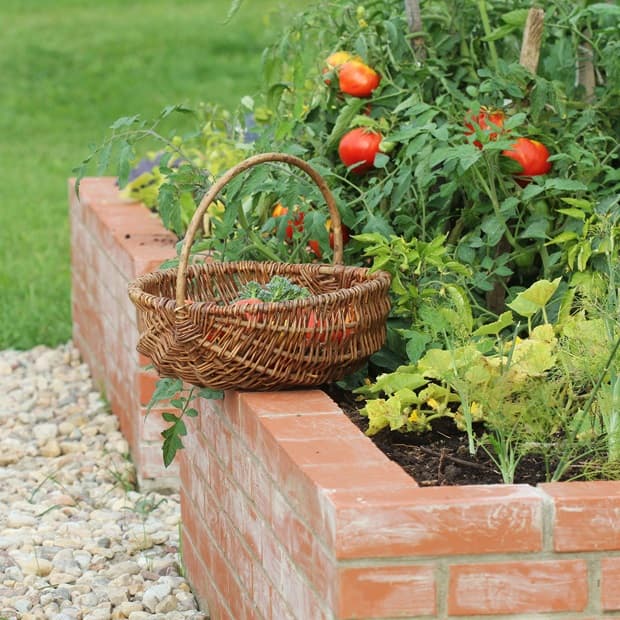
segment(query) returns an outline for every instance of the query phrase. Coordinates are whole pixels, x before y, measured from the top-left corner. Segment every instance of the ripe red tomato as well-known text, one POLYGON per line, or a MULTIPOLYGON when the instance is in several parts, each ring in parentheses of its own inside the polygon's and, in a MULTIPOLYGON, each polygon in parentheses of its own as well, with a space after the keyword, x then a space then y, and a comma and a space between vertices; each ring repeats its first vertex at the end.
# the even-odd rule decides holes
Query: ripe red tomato
POLYGON ((341 161, 345 166, 350 167, 356 164, 355 167, 351 168, 351 172, 358 174, 362 174, 373 167, 375 156, 380 150, 380 144, 383 138, 381 134, 377 132, 367 130, 363 128, 356 128, 346 133, 340 141, 338 151, 341 161))
MULTIPOLYGON (((465 134, 470 135, 474 133, 479 129, 489 133, 489 140, 496 140, 498 136, 498 131, 491 131, 496 128, 503 128, 505 117, 504 111, 496 110, 492 111, 482 107, 477 115, 469 110, 467 120, 465 124, 466 130, 465 134)), ((481 149, 483 145, 479 140, 475 140, 474 145, 481 149)))
POLYGON ((348 52, 344 51, 338 51, 328 56, 325 62, 325 66, 323 69, 323 74, 329 74, 324 79, 325 83, 329 85, 331 82, 330 76, 333 71, 338 69, 342 65, 350 60, 356 58, 348 52))
MULTIPOLYGON (((304 220, 304 212, 300 212, 295 215, 294 220, 288 220, 285 232, 285 238, 288 242, 293 240, 294 229, 301 233, 304 228, 303 224, 304 220)), ((289 209, 278 203, 274 208, 272 212, 272 217, 279 217, 287 214, 289 209)))
POLYGON ((379 74, 373 69, 361 61, 353 59, 340 66, 338 70, 339 84, 340 89, 343 93, 362 98, 369 97, 378 86, 381 78, 379 74))
POLYGON ((520 164, 522 170, 515 175, 518 177, 529 177, 546 174, 550 171, 552 166, 548 159, 550 154, 547 148, 540 142, 532 139, 520 137, 516 141, 509 149, 502 151, 502 154, 514 160, 520 164))

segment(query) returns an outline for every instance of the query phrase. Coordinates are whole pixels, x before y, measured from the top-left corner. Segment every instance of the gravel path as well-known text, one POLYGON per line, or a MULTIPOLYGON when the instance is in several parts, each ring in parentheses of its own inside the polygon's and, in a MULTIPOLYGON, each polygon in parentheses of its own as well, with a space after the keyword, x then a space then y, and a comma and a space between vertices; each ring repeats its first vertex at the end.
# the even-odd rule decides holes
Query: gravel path
POLYGON ((38 347, 29 351, 0 350, 0 620, 29 620, 180 619, 204 620, 206 615, 197 610, 196 602, 185 579, 180 576, 179 527, 180 514, 178 496, 135 491, 135 471, 127 456, 129 446, 118 430, 117 422, 93 387, 87 367, 80 363, 78 352, 69 344, 53 349, 38 347))

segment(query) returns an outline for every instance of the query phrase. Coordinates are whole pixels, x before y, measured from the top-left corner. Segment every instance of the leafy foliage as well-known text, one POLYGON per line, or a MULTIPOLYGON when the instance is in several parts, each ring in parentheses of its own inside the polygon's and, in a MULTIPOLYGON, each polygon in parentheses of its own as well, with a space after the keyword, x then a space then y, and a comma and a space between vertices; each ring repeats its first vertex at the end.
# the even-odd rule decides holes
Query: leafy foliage
MULTIPOLYGON (((561 0, 546 3, 544 34, 537 74, 519 64, 523 30, 530 6, 528 2, 443 0, 422 3, 422 31, 410 33, 402 0, 370 0, 363 4, 319 2, 308 7, 264 54, 264 88, 255 98, 245 97, 240 108, 254 120, 250 145, 227 126, 218 135, 236 157, 250 152, 281 151, 303 157, 327 180, 352 239, 345 249, 345 262, 389 271, 393 306, 385 348, 370 359, 368 383, 361 388, 372 434, 383 428, 421 432, 439 417, 449 417, 469 435, 470 451, 489 450, 509 480, 521 456, 533 446, 546 456, 550 479, 565 475, 582 442, 605 443, 609 459, 620 459, 620 383, 616 356, 618 333, 618 283, 620 118, 617 24, 620 11, 614 4, 561 0), (381 76, 368 98, 346 95, 339 86, 339 67, 328 66, 325 59, 339 50, 357 57, 381 76), (380 151, 366 171, 341 162, 338 148, 342 137, 355 127, 381 135, 380 151), (541 142, 550 153, 551 171, 528 178, 509 155, 519 137, 541 142), (491 128, 470 122, 489 111, 503 120, 491 128), (572 352, 586 348, 585 333, 592 336, 596 352, 573 357, 572 352), (548 447, 552 436, 559 452, 548 447), (584 308, 585 298, 597 302, 584 308), (589 70, 594 82, 582 77, 589 70)), ((224 261, 250 258, 304 262, 319 260, 307 243, 316 240, 324 261, 332 258, 325 208, 317 188, 298 171, 270 164, 229 182, 196 249, 207 249, 224 261), (303 216, 303 227, 291 226, 286 217, 273 217, 275 204, 303 216)), ((204 160, 169 139, 164 139, 167 158, 160 170, 157 206, 166 224, 182 236, 187 220, 213 178, 204 172, 204 160)), ((119 179, 127 180, 136 137, 160 135, 134 116, 120 120, 112 127, 119 150, 119 179)), ((177 447, 185 428, 171 418, 170 442, 177 447)), ((104 160, 110 155, 107 144, 99 151, 104 160)), ((160 121, 184 109, 169 109, 160 121)))
POLYGON ((162 402, 166 404, 166 408, 170 407, 174 411, 165 411, 161 414, 164 421, 168 422, 169 426, 161 432, 163 438, 162 453, 164 465, 168 467, 173 461, 178 451, 184 448, 182 438, 187 435, 187 428, 184 420, 185 416, 192 418, 199 416, 197 409, 190 407, 190 403, 197 398, 218 399, 223 397, 223 393, 203 388, 189 387, 185 386, 182 380, 173 378, 160 378, 156 384, 156 388, 147 406, 147 415, 154 406, 161 406, 162 402))

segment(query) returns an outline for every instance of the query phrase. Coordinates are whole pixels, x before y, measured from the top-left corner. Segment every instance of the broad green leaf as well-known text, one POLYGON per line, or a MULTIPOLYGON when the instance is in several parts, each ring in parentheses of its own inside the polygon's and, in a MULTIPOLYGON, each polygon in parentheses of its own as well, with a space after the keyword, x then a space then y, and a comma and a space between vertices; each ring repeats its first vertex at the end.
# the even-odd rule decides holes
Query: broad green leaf
POLYGON ((526 317, 530 317, 545 307, 557 289, 561 281, 559 277, 552 281, 544 280, 540 280, 531 285, 528 289, 519 293, 515 299, 510 303, 507 306, 522 316, 526 317))
POLYGON ((342 107, 336 120, 332 130, 327 140, 327 148, 333 148, 347 131, 352 128, 352 122, 366 102, 362 99, 358 98, 352 98, 342 107))
POLYGON ((565 203, 582 211, 589 213, 591 213, 593 209, 593 205, 590 201, 583 199, 564 197, 560 199, 565 203))
POLYGON ((511 116, 505 121, 504 126, 505 130, 517 128, 525 123, 527 119, 527 115, 524 113, 518 113, 511 116))
POLYGON ((132 146, 128 141, 123 141, 121 144, 118 160, 118 184, 120 188, 124 188, 127 184, 131 168, 131 162, 134 157, 134 151, 132 146))
POLYGON ((135 123, 140 119, 139 115, 130 116, 122 117, 113 122, 110 128, 114 130, 123 128, 128 127, 135 123))
POLYGON ((160 187, 159 194, 159 213, 165 227, 173 231, 178 234, 182 234, 183 226, 182 215, 176 189, 171 183, 165 183, 160 187))
MULTIPOLYGON (((373 163, 375 168, 382 168, 386 166, 389 162, 391 158, 387 155, 383 153, 377 153, 375 156, 374 161, 373 163)), ((387 189, 386 192, 387 194, 387 189)))
POLYGON ((366 405, 360 411, 361 414, 367 416, 369 420, 369 426, 365 433, 369 436, 374 435, 388 426, 392 428, 399 428, 406 423, 406 419, 402 412, 401 405, 399 399, 394 396, 386 400, 380 399, 375 399, 367 401, 366 405))
POLYGON ((523 201, 525 202, 538 195, 543 192, 545 188, 543 186, 533 183, 529 183, 523 191, 521 196, 523 201))
POLYGON ((552 178, 545 181, 544 186, 545 189, 552 189, 566 191, 587 191, 588 187, 580 181, 569 179, 552 178))
POLYGON ((515 347, 512 356, 512 364, 508 372, 521 379, 525 376, 532 377, 542 376, 548 370, 553 367, 556 361, 555 350, 555 339, 551 342, 541 339, 533 338, 529 338, 520 341, 515 347))
POLYGON ((518 27, 523 27, 526 22, 529 9, 514 9, 516 10, 509 11, 501 15, 501 19, 506 23, 518 27))
POLYGON ((513 317, 512 312, 508 310, 501 314, 496 321, 483 325, 473 332, 473 336, 488 336, 490 335, 497 336, 505 329, 513 324, 513 317))
POLYGON ((570 231, 564 231, 555 237, 545 245, 553 244, 560 245, 568 241, 571 241, 579 238, 578 234, 574 232, 570 231))
POLYGON ((107 170, 110 162, 112 149, 112 142, 108 141, 102 148, 99 154, 96 176, 103 176, 107 170))
POLYGON ((577 267, 579 271, 585 271, 588 262, 593 252, 590 240, 585 240, 581 245, 577 258, 577 267))
POLYGON ((418 363, 418 367, 424 376, 439 379, 443 378, 448 374, 453 374, 453 356, 451 352, 441 349, 429 349, 418 363))
POLYGON ((414 363, 418 361, 424 352, 428 343, 430 342, 431 338, 428 334, 415 330, 402 330, 402 334, 406 339, 406 351, 408 358, 411 363, 414 363))
POLYGON ((504 24, 494 30, 488 35, 480 39, 487 42, 492 41, 496 41, 504 38, 515 30, 515 26, 508 24, 504 24))
POLYGON ((161 401, 168 401, 177 395, 181 391, 183 390, 183 380, 172 378, 159 378, 156 384, 155 389, 147 406, 147 412, 161 401))
POLYGON ((395 372, 389 373, 385 373, 379 376, 368 391, 376 394, 383 393, 389 396, 403 389, 416 390, 426 384, 427 380, 420 374, 416 372, 407 372, 398 368, 395 372))
POLYGON ((555 210, 563 214, 578 220, 584 221, 586 214, 581 210, 577 208, 560 208, 555 210))
POLYGON ((547 219, 543 217, 530 221, 526 228, 519 234, 519 238, 532 239, 547 239, 547 230, 549 223, 547 219))
POLYGON ((390 236, 395 234, 394 230, 390 224, 382 214, 372 213, 368 215, 366 223, 362 229, 362 233, 377 232, 381 233, 384 237, 389 238, 390 236))
POLYGON ((224 398, 224 392, 220 390, 215 390, 208 388, 200 388, 198 392, 198 397, 206 399, 213 399, 218 400, 224 398))
POLYGON ((162 452, 164 464, 166 468, 172 463, 176 455, 176 452, 184 447, 181 438, 176 434, 170 434, 164 438, 162 446, 162 452))
POLYGON ((490 215, 485 218, 481 225, 481 230, 488 236, 488 246, 496 246, 504 234, 505 228, 503 222, 498 219, 495 215, 490 215))

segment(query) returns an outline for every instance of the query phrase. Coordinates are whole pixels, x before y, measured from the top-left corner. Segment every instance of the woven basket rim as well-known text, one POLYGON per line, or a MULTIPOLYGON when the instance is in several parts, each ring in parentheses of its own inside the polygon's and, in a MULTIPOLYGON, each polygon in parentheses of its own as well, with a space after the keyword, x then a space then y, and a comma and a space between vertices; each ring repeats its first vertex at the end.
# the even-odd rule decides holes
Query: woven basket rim
MULTIPOLYGON (((390 276, 387 272, 380 270, 371 272, 369 268, 354 266, 306 263, 300 264, 294 264, 265 261, 231 261, 218 264, 232 267, 229 272, 234 273, 236 265, 242 265, 246 268, 272 264, 285 271, 287 266, 306 267, 313 271, 331 272, 335 273, 350 270, 361 272, 369 278, 366 282, 358 283, 329 292, 312 294, 308 297, 294 300, 274 302, 261 302, 260 304, 246 305, 219 304, 215 301, 203 301, 195 300, 186 303, 183 307, 187 307, 192 305, 208 307, 210 311, 223 316, 258 312, 263 313, 271 311, 291 311, 308 307, 327 306, 338 300, 342 300, 343 296, 350 297, 354 303, 356 294, 363 292, 368 287, 375 288, 390 282, 390 276)), ((163 301, 167 307, 176 308, 176 297, 172 296, 164 296, 146 292, 143 287, 151 282, 170 277, 174 280, 178 275, 177 267, 175 267, 140 275, 129 284, 128 289, 130 297, 141 296, 142 300, 152 304, 158 300, 163 301)), ((202 263, 189 266, 186 277, 191 278, 198 271, 208 270, 213 263, 202 263)))

